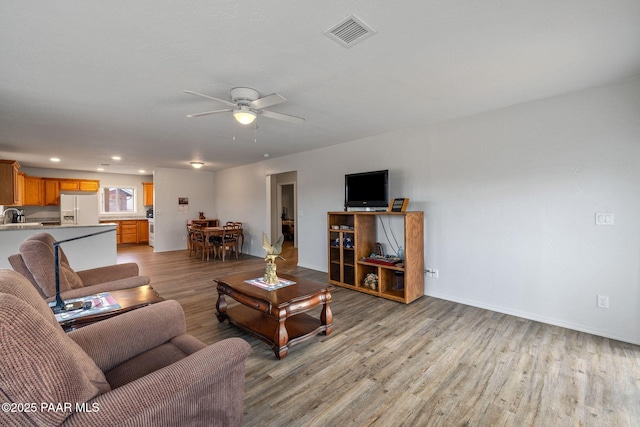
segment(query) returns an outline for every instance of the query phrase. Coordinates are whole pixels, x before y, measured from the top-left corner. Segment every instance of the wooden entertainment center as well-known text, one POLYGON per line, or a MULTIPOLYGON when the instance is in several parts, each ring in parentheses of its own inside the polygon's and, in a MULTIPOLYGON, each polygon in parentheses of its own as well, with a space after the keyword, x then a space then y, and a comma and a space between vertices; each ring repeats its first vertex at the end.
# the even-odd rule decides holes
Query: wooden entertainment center
POLYGON ((407 304, 424 295, 424 213, 420 211, 404 212, 369 212, 354 211, 350 212, 328 212, 328 281, 332 284, 407 304), (386 265, 364 261, 375 250, 377 221, 385 216, 399 217, 403 220, 404 236, 404 266, 386 265), (378 281, 377 289, 371 289, 363 284, 368 273, 377 273, 378 281))

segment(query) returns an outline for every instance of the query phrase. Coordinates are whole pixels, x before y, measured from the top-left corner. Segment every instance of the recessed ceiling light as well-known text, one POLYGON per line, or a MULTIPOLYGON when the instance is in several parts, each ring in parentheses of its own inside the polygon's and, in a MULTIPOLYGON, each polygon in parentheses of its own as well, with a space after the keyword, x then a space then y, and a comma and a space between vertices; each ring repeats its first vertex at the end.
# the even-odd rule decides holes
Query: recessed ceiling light
POLYGON ((145 170, 142 169, 137 172, 141 173, 145 173, 145 170))
POLYGON ((52 157, 51 159, 50 157, 50 161, 55 162, 60 162, 60 159, 56 157, 52 157))
POLYGON ((203 167, 204 163, 203 162, 193 161, 195 162, 190 162, 190 163, 194 168, 199 169, 203 167))
POLYGON ((266 152, 263 156, 264 158, 268 158, 269 156, 268 152, 267 154, 266 152))
POLYGON ((97 171, 104 171, 104 168, 100 167, 101 168, 97 168, 97 171))
POLYGON ((112 156, 112 160, 121 160, 121 157, 119 156, 112 156))

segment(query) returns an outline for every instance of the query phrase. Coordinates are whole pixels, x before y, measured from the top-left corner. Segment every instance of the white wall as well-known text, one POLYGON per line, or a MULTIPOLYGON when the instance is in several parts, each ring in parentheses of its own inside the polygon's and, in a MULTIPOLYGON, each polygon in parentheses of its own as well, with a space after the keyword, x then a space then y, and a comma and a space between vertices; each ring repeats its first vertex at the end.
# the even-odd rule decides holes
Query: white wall
POLYGON ((266 188, 268 171, 264 162, 254 164, 220 171, 215 174, 215 202, 218 214, 218 218, 223 224, 227 221, 237 221, 243 223, 243 231, 245 238, 243 252, 262 257, 266 254, 262 248, 262 233, 270 230, 267 214, 266 188))
MULTIPOLYGON (((427 278, 425 294, 640 344, 640 220, 640 76, 623 82, 524 104, 427 127, 401 131, 222 171, 216 174, 216 203, 221 206, 220 216, 246 218, 245 223, 266 225, 265 176, 297 169, 298 201, 299 265, 326 272, 326 211, 343 209, 344 174, 369 170, 390 169, 391 197, 410 197, 409 210, 425 210, 425 266, 439 269, 439 279, 427 278), (614 226, 595 226, 595 212, 614 212, 614 226), (597 294, 609 296, 610 309, 596 308, 597 294)), ((263 255, 260 245, 251 245, 250 251, 257 256, 263 255)), ((254 240, 263 230, 256 230, 251 236, 254 240)))
POLYGON ((195 219, 199 218, 199 212, 203 212, 207 218, 218 218, 218 211, 214 203, 214 173, 202 170, 192 170, 161 168, 155 168, 154 173, 154 192, 155 242, 154 251, 159 252, 186 249, 187 245, 186 236, 186 224, 188 219, 195 219), (178 197, 188 197, 188 212, 183 213, 179 212, 178 197))

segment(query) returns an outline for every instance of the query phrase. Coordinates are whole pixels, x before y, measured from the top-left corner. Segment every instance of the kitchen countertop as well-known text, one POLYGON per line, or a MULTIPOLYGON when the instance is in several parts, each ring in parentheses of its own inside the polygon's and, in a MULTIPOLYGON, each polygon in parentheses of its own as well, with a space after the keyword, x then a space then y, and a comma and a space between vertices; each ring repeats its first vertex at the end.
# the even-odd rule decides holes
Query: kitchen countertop
POLYGON ((59 229, 63 228, 96 227, 100 227, 109 226, 108 223, 89 225, 47 225, 31 223, 25 223, 24 225, 20 224, 8 224, 0 225, 0 231, 12 231, 35 230, 59 229))
POLYGON ((139 217, 141 216, 126 216, 110 217, 106 217, 102 216, 98 219, 101 221, 111 221, 132 220, 146 220, 149 219, 145 216, 139 217))

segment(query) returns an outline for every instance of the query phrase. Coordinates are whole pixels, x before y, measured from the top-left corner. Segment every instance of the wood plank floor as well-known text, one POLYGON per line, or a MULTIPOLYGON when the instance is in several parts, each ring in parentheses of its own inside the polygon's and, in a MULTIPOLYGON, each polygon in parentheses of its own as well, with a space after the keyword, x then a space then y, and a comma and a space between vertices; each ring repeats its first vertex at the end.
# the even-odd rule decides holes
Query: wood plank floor
MULTIPOLYGON (((185 311, 189 332, 208 344, 234 335, 244 338, 253 348, 246 365, 244 426, 614 426, 640 426, 640 347, 617 341, 429 297, 423 297, 408 306, 341 288, 332 293, 333 333, 328 336, 318 336, 292 347, 284 360, 277 360, 269 346, 226 323, 218 323, 215 314, 216 293, 213 277, 240 271, 264 268, 264 259, 245 255, 239 259, 202 261, 188 256, 187 251, 154 253, 146 246, 121 246, 118 252, 118 262, 137 261, 143 274, 152 277, 152 284, 164 298, 179 300, 185 311)), ((326 273, 296 267, 296 251, 289 246, 283 253, 288 262, 278 262, 278 270, 326 284, 326 273)))

